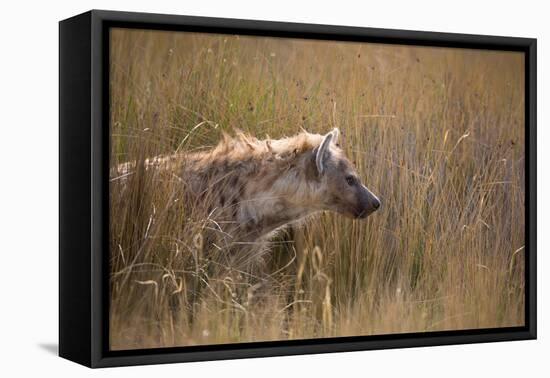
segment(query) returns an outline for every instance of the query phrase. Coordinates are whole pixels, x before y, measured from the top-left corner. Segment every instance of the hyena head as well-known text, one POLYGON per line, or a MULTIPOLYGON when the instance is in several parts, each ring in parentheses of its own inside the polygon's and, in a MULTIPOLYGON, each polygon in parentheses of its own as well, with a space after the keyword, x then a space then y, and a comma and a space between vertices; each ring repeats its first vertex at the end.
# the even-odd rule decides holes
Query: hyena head
POLYGON ((315 171, 316 183, 320 199, 323 208, 340 213, 351 218, 365 218, 379 208, 381 204, 379 199, 362 183, 353 165, 347 158, 337 144, 340 131, 336 128, 324 136, 320 145, 313 150, 313 155, 314 161, 310 162, 315 171))

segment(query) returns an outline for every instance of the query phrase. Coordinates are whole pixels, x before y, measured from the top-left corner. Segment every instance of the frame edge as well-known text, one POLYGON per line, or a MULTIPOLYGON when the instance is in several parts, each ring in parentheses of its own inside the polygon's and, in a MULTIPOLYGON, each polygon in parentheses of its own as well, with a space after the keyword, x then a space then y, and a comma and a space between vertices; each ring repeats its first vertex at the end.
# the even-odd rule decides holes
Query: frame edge
POLYGON ((90 367, 90 348, 92 337, 90 317, 92 293, 90 287, 92 273, 90 269, 90 217, 92 210, 90 204, 89 170, 86 165, 90 165, 90 139, 89 135, 91 86, 90 63, 91 40, 90 35, 91 11, 59 22, 59 356, 90 367))

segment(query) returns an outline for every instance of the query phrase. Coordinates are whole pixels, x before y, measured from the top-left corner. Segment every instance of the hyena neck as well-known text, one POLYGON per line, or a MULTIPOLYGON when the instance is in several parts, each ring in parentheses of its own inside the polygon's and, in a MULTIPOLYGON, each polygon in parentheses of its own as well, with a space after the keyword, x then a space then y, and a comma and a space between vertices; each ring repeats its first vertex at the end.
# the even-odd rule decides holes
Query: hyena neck
POLYGON ((271 209, 267 209, 262 213, 257 212, 254 217, 248 217, 241 222, 245 225, 243 237, 241 239, 244 241, 252 241, 264 239, 269 239, 273 234, 291 224, 296 223, 311 215, 317 211, 305 207, 293 208, 285 207, 286 203, 273 201, 271 203, 271 209))
POLYGON ((268 169, 273 173, 257 180, 255 186, 258 190, 252 191, 249 199, 242 208, 240 221, 247 225, 247 239, 257 239, 268 238, 276 231, 283 228, 287 225, 297 222, 323 209, 319 204, 318 195, 314 183, 308 177, 307 167, 309 162, 309 154, 302 157, 298 157, 294 163, 282 169, 268 169))

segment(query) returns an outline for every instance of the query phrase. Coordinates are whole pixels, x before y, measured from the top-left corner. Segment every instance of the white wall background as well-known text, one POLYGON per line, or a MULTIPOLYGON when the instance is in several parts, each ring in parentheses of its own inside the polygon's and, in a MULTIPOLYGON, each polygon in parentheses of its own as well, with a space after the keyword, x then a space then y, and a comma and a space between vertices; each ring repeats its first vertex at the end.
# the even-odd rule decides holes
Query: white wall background
POLYGON ((119 376, 142 377, 156 376, 289 377, 301 374, 313 377, 331 377, 343 375, 449 377, 490 376, 507 377, 530 376, 550 376, 550 329, 546 321, 549 311, 548 295, 550 260, 545 256, 550 244, 550 223, 545 215, 550 211, 550 202, 546 194, 550 192, 550 132, 548 128, 550 41, 549 13, 543 1, 486 1, 456 0, 451 2, 417 0, 339 1, 272 0, 248 2, 244 0, 202 0, 188 1, 138 0, 126 1, 87 0, 68 2, 11 1, 3 3, 0 39, 0 92, 2 96, 0 110, 0 169, 2 173, 0 185, 0 375, 4 377, 25 376, 119 376), (332 24, 435 31, 534 37, 539 38, 538 51, 538 112, 539 274, 539 341, 532 341, 347 353, 109 369, 94 372, 55 356, 57 346, 58 148, 58 21, 92 8, 332 24))

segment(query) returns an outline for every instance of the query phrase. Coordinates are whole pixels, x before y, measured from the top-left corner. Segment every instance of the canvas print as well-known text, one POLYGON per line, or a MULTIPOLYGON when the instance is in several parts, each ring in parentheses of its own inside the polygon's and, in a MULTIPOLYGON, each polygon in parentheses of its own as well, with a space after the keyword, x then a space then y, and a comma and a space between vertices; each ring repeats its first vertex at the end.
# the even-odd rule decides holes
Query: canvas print
POLYGON ((525 325, 525 54, 501 51, 171 31, 112 28, 109 39, 110 166, 109 199, 109 346, 112 351, 203 345, 513 327, 525 325))

